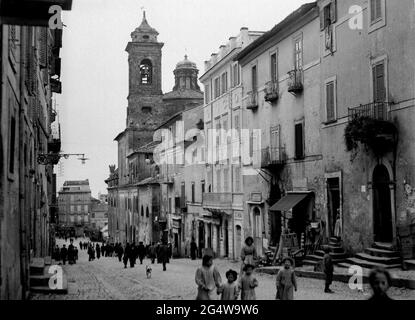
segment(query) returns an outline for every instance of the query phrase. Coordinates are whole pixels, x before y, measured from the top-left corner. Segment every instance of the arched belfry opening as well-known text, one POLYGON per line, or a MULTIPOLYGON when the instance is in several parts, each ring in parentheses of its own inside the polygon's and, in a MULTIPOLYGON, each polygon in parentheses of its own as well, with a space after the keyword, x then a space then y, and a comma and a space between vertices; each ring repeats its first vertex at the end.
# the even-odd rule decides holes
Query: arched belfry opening
POLYGON ((152 83, 152 77, 153 69, 151 61, 149 59, 145 59, 141 61, 140 66, 140 84, 147 85, 153 84, 152 83))

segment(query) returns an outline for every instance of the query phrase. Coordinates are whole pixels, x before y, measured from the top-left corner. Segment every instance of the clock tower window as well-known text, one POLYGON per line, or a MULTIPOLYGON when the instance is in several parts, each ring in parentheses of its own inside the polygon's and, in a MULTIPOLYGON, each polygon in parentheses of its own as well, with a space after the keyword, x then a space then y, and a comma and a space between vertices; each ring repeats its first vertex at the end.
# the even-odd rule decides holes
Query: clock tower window
POLYGON ((144 59, 140 64, 140 83, 146 85, 151 84, 152 82, 152 64, 150 60, 148 59, 144 59))

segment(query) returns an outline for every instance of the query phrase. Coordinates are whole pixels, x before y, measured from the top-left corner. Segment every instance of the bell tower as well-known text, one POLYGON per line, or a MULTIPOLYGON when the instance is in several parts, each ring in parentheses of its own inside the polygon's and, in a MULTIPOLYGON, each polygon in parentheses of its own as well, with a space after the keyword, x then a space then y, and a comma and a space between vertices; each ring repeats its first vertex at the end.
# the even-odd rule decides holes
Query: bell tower
POLYGON ((157 41, 158 32, 150 26, 146 18, 146 14, 144 10, 142 21, 139 27, 134 30, 131 34, 132 39, 127 45, 126 50, 128 54, 129 72, 129 89, 127 115, 127 127, 135 127, 141 130, 151 130, 158 126, 156 123, 158 114, 163 112, 162 107, 161 70, 162 48, 164 44, 157 41))

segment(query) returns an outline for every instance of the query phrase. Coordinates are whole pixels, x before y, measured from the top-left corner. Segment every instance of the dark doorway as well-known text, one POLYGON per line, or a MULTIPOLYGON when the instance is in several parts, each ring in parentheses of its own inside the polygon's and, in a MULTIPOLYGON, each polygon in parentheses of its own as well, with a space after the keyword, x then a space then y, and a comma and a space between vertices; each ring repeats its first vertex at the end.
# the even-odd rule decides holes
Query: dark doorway
POLYGON ((336 178, 327 178, 327 190, 328 200, 327 198, 328 214, 329 234, 331 237, 334 236, 334 231, 337 218, 337 214, 340 213, 340 180, 337 176, 336 178))
POLYGON ((199 241, 198 245, 199 249, 198 252, 199 258, 202 258, 202 252, 205 247, 205 229, 204 224, 201 220, 199 223, 198 229, 199 241))
POLYGON ((224 242, 225 248, 225 257, 228 257, 229 255, 229 239, 228 226, 228 222, 229 221, 225 220, 224 231, 225 235, 224 233, 225 244, 224 242))
POLYGON ((297 239, 300 240, 302 235, 300 234, 305 233, 308 219, 310 221, 313 204, 314 200, 313 202, 314 196, 309 195, 299 203, 292 209, 292 214, 293 212, 292 218, 288 222, 288 226, 292 233, 294 233, 297 235, 297 239))
POLYGON ((392 220, 391 199, 390 182, 391 184, 389 173, 387 169, 384 165, 379 165, 374 169, 373 176, 373 208, 374 230, 374 237, 375 241, 380 242, 392 242, 393 238, 393 225, 392 220))
MULTIPOLYGON (((281 233, 281 212, 279 211, 270 211, 269 214, 270 224, 271 228, 270 241, 270 246, 275 246, 279 241, 281 233)), ((277 183, 272 183, 270 188, 269 207, 271 207, 281 199, 281 192, 279 187, 277 183)))

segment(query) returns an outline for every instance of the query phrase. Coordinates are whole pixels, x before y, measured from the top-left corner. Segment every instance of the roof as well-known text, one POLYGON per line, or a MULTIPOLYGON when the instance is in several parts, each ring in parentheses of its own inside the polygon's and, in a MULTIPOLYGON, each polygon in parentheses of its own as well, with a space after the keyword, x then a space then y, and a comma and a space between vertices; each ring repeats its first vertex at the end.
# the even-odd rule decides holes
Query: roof
POLYGON ((87 179, 85 180, 71 180, 65 181, 63 185, 66 186, 70 186, 85 185, 89 185, 89 180, 87 179))
POLYGON ((203 93, 204 92, 195 90, 187 89, 177 89, 179 90, 174 90, 163 95, 163 100, 178 99, 203 99, 203 93))
POLYGON ((176 70, 179 69, 197 69, 196 63, 192 62, 193 61, 188 60, 188 56, 186 54, 184 57, 184 60, 181 61, 176 64, 176 70))
POLYGON ((280 32, 285 28, 291 24, 298 23, 299 18, 300 19, 311 11, 317 8, 317 2, 308 3, 303 5, 298 9, 290 14, 286 18, 276 25, 269 31, 254 41, 245 48, 236 56, 234 60, 240 60, 247 56, 251 52, 256 48, 280 32))

